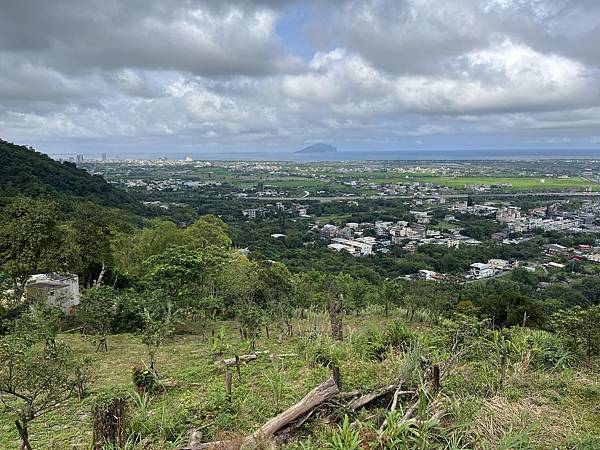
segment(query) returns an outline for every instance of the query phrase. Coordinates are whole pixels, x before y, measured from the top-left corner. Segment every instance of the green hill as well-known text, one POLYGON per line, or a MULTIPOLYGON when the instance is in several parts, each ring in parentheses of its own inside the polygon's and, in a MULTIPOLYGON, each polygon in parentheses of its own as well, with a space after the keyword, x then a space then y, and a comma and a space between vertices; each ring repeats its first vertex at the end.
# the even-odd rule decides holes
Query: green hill
POLYGON ((108 184, 102 176, 92 175, 70 162, 58 162, 46 155, 38 152, 29 147, 13 144, 0 139, 0 197, 10 197, 18 195, 22 195, 35 197, 39 196, 68 197, 89 200, 105 206, 135 209, 135 203, 128 193, 108 184))

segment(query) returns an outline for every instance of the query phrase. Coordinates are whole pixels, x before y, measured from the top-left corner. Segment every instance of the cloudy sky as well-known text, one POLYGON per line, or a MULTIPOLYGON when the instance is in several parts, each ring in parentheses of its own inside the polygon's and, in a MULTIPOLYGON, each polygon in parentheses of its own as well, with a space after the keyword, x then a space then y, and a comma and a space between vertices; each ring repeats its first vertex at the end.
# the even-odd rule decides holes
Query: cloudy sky
POLYGON ((565 149, 600 148, 600 0, 342 0, 316 1, 249 0, 230 3, 224 0, 2 0, 0 15, 0 137, 54 154, 151 154, 258 151, 273 153, 294 150, 314 142, 328 142, 343 150, 495 149, 561 148, 565 149))

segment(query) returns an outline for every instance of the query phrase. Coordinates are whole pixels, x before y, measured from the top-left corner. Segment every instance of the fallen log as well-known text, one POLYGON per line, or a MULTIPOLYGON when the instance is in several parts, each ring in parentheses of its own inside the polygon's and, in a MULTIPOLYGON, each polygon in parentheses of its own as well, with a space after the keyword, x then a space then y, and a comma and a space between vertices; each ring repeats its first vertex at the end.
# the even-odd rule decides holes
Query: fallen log
POLYGON ((399 384, 394 384, 384 387, 361 396, 353 400, 348 403, 348 408, 353 411, 357 410, 363 407, 377 399, 381 397, 389 394, 396 390, 402 383, 401 381, 399 384))
POLYGON ((339 394, 339 391, 333 379, 330 378, 310 391, 302 400, 268 421, 251 435, 241 439, 225 441, 218 441, 207 443, 191 445, 185 448, 185 450, 201 450, 205 449, 220 450, 237 450, 245 448, 269 447, 274 445, 273 438, 277 432, 295 421, 307 415, 318 406, 339 394))
MULTIPOLYGON (((260 355, 264 355, 269 354, 270 360, 287 358, 292 357, 296 357, 299 355, 295 353, 271 354, 267 351, 258 351, 245 355, 239 356, 239 361, 247 363, 256 360, 260 355)), ((224 359, 217 361, 217 364, 222 364, 228 367, 231 366, 236 365, 236 357, 224 359)))
MULTIPOLYGON (((243 355, 239 357, 239 361, 244 362, 249 362, 258 358, 258 354, 254 353, 246 355, 243 355)), ((223 364, 228 367, 231 366, 236 365, 236 359, 235 357, 233 358, 224 359, 217 362, 223 364)))
POLYGON ((280 359, 292 357, 298 357, 298 354, 296 353, 285 353, 281 354, 270 354, 270 359, 272 360, 276 359, 280 359))

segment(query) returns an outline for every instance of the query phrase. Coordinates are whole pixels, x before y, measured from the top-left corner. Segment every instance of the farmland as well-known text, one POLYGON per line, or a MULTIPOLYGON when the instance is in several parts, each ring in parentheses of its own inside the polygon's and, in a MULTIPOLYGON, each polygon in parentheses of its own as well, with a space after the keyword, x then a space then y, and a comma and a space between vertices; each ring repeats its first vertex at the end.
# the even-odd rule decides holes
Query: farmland
POLYGON ((428 182, 453 188, 463 188, 467 185, 513 185, 510 187, 504 187, 504 189, 526 190, 550 190, 555 189, 559 190, 568 189, 590 189, 597 190, 599 185, 578 177, 561 178, 507 177, 416 177, 412 179, 417 181, 428 182))

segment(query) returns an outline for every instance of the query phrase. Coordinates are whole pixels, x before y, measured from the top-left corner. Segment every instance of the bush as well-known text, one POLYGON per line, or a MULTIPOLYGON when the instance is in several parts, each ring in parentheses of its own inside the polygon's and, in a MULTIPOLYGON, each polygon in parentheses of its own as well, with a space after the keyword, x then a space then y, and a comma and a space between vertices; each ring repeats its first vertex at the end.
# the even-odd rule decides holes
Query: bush
POLYGON ((301 339, 298 344, 298 351, 305 355, 305 359, 314 366, 318 366, 329 367, 338 365, 342 358, 342 350, 339 346, 335 345, 329 337, 320 337, 315 341, 308 339, 301 339))
POLYGON ((541 330, 535 330, 519 328, 507 330, 507 336, 509 340, 511 351, 518 353, 520 357, 523 352, 528 351, 531 355, 531 364, 535 369, 552 371, 561 370, 572 366, 575 361, 575 356, 569 348, 567 342, 559 335, 541 330))
POLYGON ((136 391, 140 394, 152 392, 155 387, 157 383, 156 376, 151 370, 145 367, 139 366, 135 366, 132 371, 133 381, 136 391))
POLYGON ((413 333, 400 321, 395 321, 386 327, 384 334, 384 342, 387 347, 400 348, 405 350, 411 346, 414 341, 415 337, 413 333))
POLYGON ((365 333, 352 338, 351 343, 354 351, 361 357, 373 360, 382 361, 385 357, 386 352, 393 347, 405 351, 411 347, 415 340, 415 335, 399 320, 388 325, 383 332, 379 329, 374 327, 370 329, 365 333))

